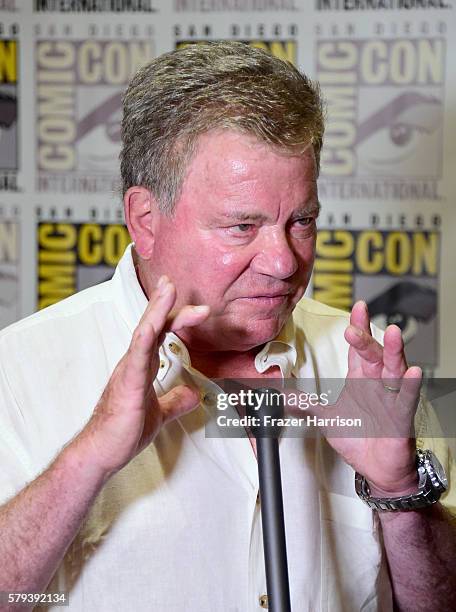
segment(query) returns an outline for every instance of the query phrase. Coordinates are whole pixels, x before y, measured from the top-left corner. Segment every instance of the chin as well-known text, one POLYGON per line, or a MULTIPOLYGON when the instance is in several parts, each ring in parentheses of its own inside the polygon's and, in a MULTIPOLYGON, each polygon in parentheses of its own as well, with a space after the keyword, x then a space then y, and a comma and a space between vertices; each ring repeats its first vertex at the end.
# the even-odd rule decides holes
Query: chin
POLYGON ((279 333, 287 317, 277 316, 277 317, 259 320, 250 322, 248 326, 245 329, 243 338, 245 342, 250 344, 252 348, 266 343, 275 338, 279 333))
POLYGON ((185 342, 188 331, 192 343, 201 347, 207 347, 211 350, 238 351, 246 351, 251 350, 272 340, 277 336, 290 316, 295 304, 279 309, 259 313, 257 308, 256 313, 247 313, 244 309, 229 313, 229 316, 221 316, 193 330, 189 329, 182 336, 185 342))

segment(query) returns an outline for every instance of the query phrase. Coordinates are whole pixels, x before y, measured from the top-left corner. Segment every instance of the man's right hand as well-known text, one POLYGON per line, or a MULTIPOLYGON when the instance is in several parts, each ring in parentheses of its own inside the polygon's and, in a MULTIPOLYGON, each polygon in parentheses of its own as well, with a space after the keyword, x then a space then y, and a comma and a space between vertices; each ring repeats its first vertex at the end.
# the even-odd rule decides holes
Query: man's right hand
POLYGON ((75 440, 81 452, 89 452, 92 457, 92 463, 107 477, 119 470, 132 459, 152 441, 163 424, 188 412, 195 408, 199 401, 199 395, 196 390, 184 385, 177 386, 158 399, 153 385, 159 366, 158 349, 167 331, 177 331, 185 327, 196 326, 205 320, 209 313, 209 306, 185 306, 173 316, 169 315, 176 301, 176 289, 167 276, 162 276, 152 294, 148 305, 133 335, 129 348, 117 365, 88 423, 75 440))
MULTIPOLYGON (((166 331, 177 331, 184 327, 197 325, 208 317, 209 306, 185 306, 173 316, 171 312, 176 300, 175 286, 165 276, 151 296, 149 303, 134 334, 127 352, 117 365, 87 425, 57 456, 47 469, 0 508, 0 559, 5 560, 0 573, 0 591, 39 593, 46 589, 100 490, 111 475, 123 467, 151 441, 164 423, 193 409, 200 399, 197 391, 183 385, 175 388, 158 399, 152 386, 159 366, 158 348, 166 331)), ((0 610, 13 610, 14 605, 4 607, 0 604, 0 610)))

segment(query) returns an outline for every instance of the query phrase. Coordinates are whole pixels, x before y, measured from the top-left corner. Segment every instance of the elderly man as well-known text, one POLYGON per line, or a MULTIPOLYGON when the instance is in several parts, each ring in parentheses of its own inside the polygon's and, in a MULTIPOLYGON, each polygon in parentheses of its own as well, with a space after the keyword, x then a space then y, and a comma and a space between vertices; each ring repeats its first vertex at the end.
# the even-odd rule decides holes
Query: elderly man
MULTIPOLYGON (((252 611, 267 607, 255 445, 249 438, 206 438, 207 404, 220 390, 213 378, 299 378, 346 377, 419 380, 419 368, 407 368, 398 327, 387 328, 383 347, 372 337, 365 303, 356 304, 350 316, 302 297, 312 272, 319 205, 316 185, 323 128, 319 91, 292 66, 237 42, 193 46, 157 58, 138 72, 125 95, 121 160, 126 222, 135 245, 127 249, 111 281, 82 292, 5 330, 0 337, 1 493, 4 503, 0 510, 1 591, 31 593, 68 591, 71 610, 252 611)), ((297 611, 390 610, 394 601, 401 610, 455 609, 455 531, 442 504, 404 510, 418 486, 415 443, 407 439, 284 438, 280 440, 292 609, 297 611), (354 490, 354 471, 364 475, 373 498, 391 498, 398 512, 377 512, 358 498, 354 490)))

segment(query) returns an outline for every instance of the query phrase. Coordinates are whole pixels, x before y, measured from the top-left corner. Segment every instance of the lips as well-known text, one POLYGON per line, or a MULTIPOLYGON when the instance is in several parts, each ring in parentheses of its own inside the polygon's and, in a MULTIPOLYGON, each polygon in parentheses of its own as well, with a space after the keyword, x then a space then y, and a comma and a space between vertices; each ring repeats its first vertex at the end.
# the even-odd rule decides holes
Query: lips
POLYGON ((271 307, 282 305, 288 301, 288 294, 270 294, 266 295, 247 296, 240 299, 246 303, 271 307))
POLYGON ((284 294, 277 294, 273 295, 261 295, 249 296, 245 299, 277 299, 284 298, 287 296, 284 294))
POLYGON ((269 292, 254 294, 256 295, 244 296, 247 298, 252 298, 250 299, 257 298, 267 298, 284 297, 288 296, 290 293, 288 290, 287 292, 283 292, 267 293, 269 292))

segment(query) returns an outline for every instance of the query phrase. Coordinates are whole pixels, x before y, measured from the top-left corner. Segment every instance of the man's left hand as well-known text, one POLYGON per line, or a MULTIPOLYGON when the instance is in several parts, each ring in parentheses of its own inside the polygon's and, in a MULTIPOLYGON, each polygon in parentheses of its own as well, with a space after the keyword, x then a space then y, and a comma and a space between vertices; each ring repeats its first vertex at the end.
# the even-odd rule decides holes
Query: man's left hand
MULTIPOLYGON (((345 332, 345 338, 350 345, 348 357, 348 373, 345 387, 338 402, 338 406, 355 401, 361 406, 363 402, 369 404, 364 408, 375 412, 374 417, 380 423, 390 423, 395 419, 401 422, 400 431, 413 431, 413 422, 418 402, 422 373, 420 367, 408 367, 404 352, 404 346, 400 329, 392 324, 385 330, 383 347, 372 337, 368 311, 365 302, 359 301, 353 307, 350 318, 350 324, 345 332), (377 386, 377 392, 363 393, 363 389, 369 389, 370 380, 377 386), (378 387, 382 390, 381 398, 378 393, 378 387)), ((382 437, 381 426, 372 437, 358 438, 328 437, 329 443, 355 470, 363 475, 369 483, 372 495, 382 497, 403 495, 417 490, 418 482, 416 466, 415 439, 411 437, 382 437)))

